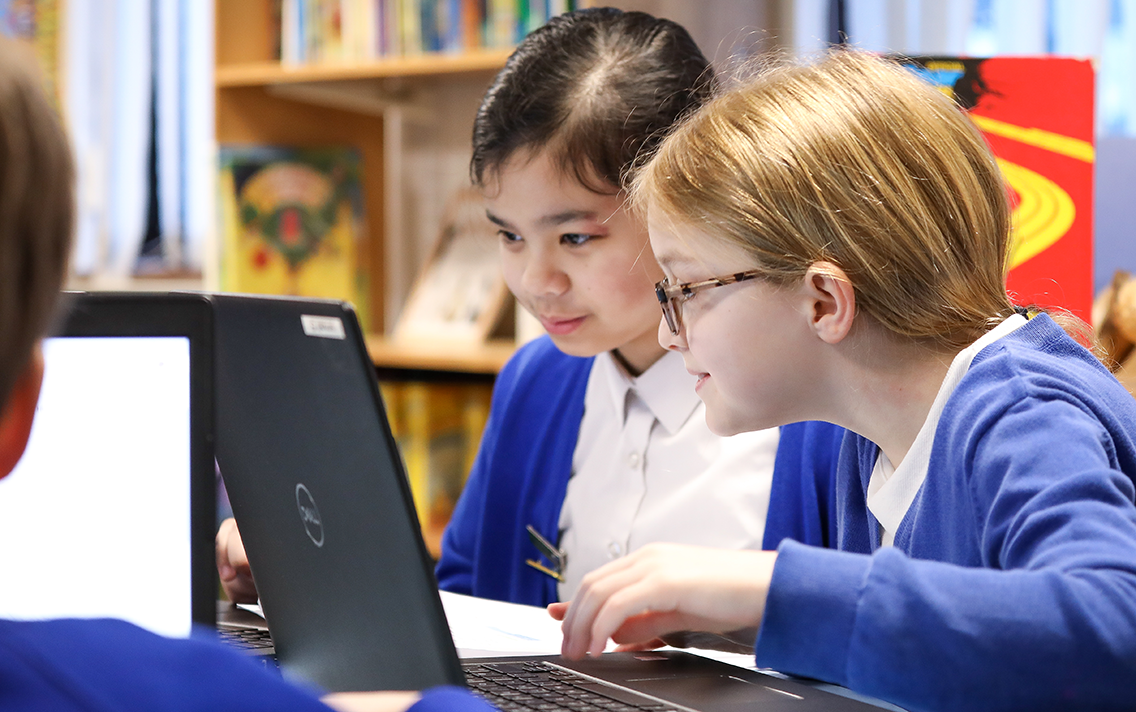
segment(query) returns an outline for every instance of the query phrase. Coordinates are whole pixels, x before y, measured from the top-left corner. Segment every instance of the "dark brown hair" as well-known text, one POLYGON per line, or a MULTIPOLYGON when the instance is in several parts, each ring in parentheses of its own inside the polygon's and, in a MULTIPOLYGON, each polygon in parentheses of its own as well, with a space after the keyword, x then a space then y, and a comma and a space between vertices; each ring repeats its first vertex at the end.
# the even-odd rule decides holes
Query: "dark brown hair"
POLYGON ((42 337, 51 319, 64 277, 69 251, 73 217, 73 166, 67 142, 56 115, 42 91, 39 74, 27 51, 12 41, 0 38, 0 408, 6 403, 15 382, 23 372, 35 344, 42 337))
POLYGON ((611 8, 594 8, 563 14, 529 35, 515 50, 486 93, 474 122, 471 179, 479 186, 522 148, 535 152, 549 147, 562 171, 596 192, 608 193, 626 186, 637 156, 654 149, 671 126, 710 97, 715 83, 709 64, 687 31, 676 23, 639 12, 625 12, 611 8))

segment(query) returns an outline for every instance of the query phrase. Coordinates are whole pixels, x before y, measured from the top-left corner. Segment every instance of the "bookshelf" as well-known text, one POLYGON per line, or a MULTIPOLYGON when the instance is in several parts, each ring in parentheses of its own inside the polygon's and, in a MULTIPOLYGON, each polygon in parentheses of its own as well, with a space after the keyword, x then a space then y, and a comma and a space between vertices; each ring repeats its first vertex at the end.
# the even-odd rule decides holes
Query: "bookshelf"
MULTIPOLYGON (((511 50, 480 50, 457 54, 418 54, 347 63, 287 64, 276 60, 274 0, 215 0, 215 130, 218 144, 252 144, 309 147, 343 145, 356 147, 363 161, 362 186, 367 229, 357 260, 368 275, 369 323, 364 323, 368 350, 379 375, 391 423, 405 461, 430 554, 439 556, 441 534, 477 447, 487 413, 492 381, 516 348, 512 340, 492 340, 484 344, 456 348, 451 344, 397 342, 387 337, 398 309, 397 295, 413 281, 413 262, 424 253, 403 209, 401 177, 406 167, 407 141, 415 137, 414 113, 440 113, 424 96, 452 96, 459 87, 466 110, 472 110, 494 73, 503 66, 511 50)), ((455 135, 454 126, 433 124, 435 133, 455 135)), ((463 114, 444 118, 469 126, 463 114)), ((436 189, 447 190, 444 180, 436 189)))
POLYGON ((510 49, 487 49, 455 54, 421 54, 364 61, 293 65, 281 63, 274 57, 278 43, 272 0, 215 0, 215 92, 217 142, 313 147, 339 144, 357 147, 364 164, 363 191, 368 233, 360 248, 359 261, 369 278, 370 322, 362 326, 371 336, 371 352, 380 368, 479 373, 496 373, 513 349, 502 342, 474 349, 397 348, 382 337, 390 323, 388 279, 401 277, 401 269, 389 270, 390 241, 412 239, 402 235, 386 234, 390 230, 387 162, 401 160, 388 135, 384 115, 390 106, 413 111, 413 97, 417 86, 436 82, 467 82, 479 93, 509 56, 510 49))
MULTIPOLYGON (((468 473, 488 412, 492 380, 516 348, 512 341, 496 340, 464 348, 423 342, 402 343, 386 338, 435 237, 445 197, 465 180, 469 156, 468 135, 476 107, 493 74, 505 64, 510 49, 402 56, 363 61, 296 65, 274 59, 279 43, 273 0, 215 0, 215 71, 216 135, 218 143, 250 143, 311 147, 338 144, 355 146, 363 156, 363 190, 368 229, 358 260, 369 274, 370 320, 366 325, 368 351, 378 370, 390 421, 404 458, 429 551, 438 556, 442 531, 462 483, 452 479, 455 469, 468 473)), ((737 4, 736 0, 710 0, 706 3, 677 3, 670 0, 612 0, 612 5, 671 17, 690 29, 702 47, 717 48, 732 57, 730 37, 748 37, 747 27, 777 27, 774 3, 737 4)), ((583 7, 599 3, 580 0, 576 4, 583 7)))
POLYGON ((218 88, 309 82, 322 82, 393 77, 409 77, 496 71, 503 65, 512 50, 481 50, 462 54, 429 54, 391 58, 355 64, 285 65, 275 61, 255 61, 226 65, 218 64, 215 79, 218 88))

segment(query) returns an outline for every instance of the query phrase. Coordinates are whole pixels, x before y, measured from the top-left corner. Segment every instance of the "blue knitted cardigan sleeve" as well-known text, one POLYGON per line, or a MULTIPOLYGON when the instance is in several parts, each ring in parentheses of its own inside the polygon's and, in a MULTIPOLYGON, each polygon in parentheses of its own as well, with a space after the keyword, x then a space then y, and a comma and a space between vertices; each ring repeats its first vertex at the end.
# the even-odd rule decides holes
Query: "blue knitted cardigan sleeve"
POLYGON ((492 599, 542 606, 557 600, 556 581, 523 563, 527 558, 541 558, 528 539, 525 528, 529 523, 551 541, 558 541, 558 523, 584 408, 584 395, 593 359, 572 357, 561 353, 546 336, 523 346, 501 372, 496 383, 490 413, 474 466, 443 539, 441 558, 436 570, 439 586, 444 590, 492 599))

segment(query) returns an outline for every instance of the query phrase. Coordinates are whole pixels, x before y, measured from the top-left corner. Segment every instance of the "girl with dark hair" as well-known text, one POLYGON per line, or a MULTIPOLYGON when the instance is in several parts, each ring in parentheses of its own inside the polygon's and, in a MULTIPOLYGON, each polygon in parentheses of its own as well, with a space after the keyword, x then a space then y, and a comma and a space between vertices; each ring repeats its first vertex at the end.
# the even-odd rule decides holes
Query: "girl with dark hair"
POLYGON ((827 544, 829 485, 840 429, 826 424, 800 424, 727 438, 712 435, 681 359, 657 343, 658 310, 653 284, 663 276, 652 254, 643 219, 625 209, 626 188, 636 161, 652 152, 672 125, 705 102, 715 85, 712 69, 688 33, 678 24, 641 13, 604 8, 560 15, 524 40, 488 89, 474 123, 471 177, 485 195, 488 218, 500 228, 500 251, 505 280, 521 305, 539 319, 548 334, 521 348, 500 374, 478 457, 444 539, 437 574, 442 589, 489 598, 539 605, 571 597, 585 573, 654 541, 697 543, 733 549, 762 549, 789 537, 815 544, 827 544), (543 551, 532 540, 546 539, 543 551))

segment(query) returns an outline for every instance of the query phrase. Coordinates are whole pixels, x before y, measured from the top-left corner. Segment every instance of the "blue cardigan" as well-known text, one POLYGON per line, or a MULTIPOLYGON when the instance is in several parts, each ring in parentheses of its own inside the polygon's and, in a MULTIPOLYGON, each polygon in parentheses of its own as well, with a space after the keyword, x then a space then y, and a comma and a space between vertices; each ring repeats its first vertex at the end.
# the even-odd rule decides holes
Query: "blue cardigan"
POLYGON ((879 526, 866 507, 866 489, 879 449, 864 438, 849 434, 840 457, 837 483, 839 552, 784 543, 780 548, 756 649, 758 665, 834 682, 913 710, 1062 709, 1136 709, 1136 402, 1098 362, 1043 314, 981 351, 947 403, 936 431, 926 480, 895 534, 895 547, 879 548, 879 526))
MULTIPOLYGON (((444 537, 436 573, 441 589, 492 599, 542 606, 557 600, 556 581, 524 564, 526 558, 541 558, 527 537, 525 526, 530 524, 551 541, 558 541, 560 512, 565 495, 584 409, 584 395, 594 359, 569 356, 558 350, 548 337, 542 337, 520 348, 497 378, 489 416, 476 461, 444 537)), ((834 541, 835 510, 833 473, 844 430, 832 425, 812 422, 786 426, 781 429, 764 538, 764 548, 774 549, 784 537, 823 547, 834 541)))
MULTIPOLYGON (((0 620, 0 710, 119 712, 252 712, 260 710, 279 712, 329 712, 312 691, 302 689, 212 640, 176 640, 160 637, 123 621, 102 619, 23 622, 0 620)), ((427 692, 407 712, 493 712, 490 706, 467 692, 453 688, 437 688, 427 692)))

